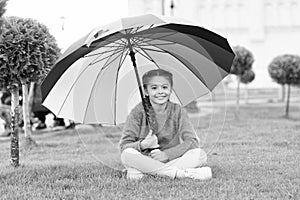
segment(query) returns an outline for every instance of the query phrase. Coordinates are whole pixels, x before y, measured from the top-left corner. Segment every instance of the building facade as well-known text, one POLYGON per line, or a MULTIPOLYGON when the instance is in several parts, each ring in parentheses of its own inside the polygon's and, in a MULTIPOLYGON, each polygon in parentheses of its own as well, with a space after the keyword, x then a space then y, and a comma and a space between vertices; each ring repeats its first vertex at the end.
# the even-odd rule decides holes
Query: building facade
POLYGON ((198 25, 213 31, 228 39, 231 46, 240 45, 245 47, 253 53, 255 61, 253 64, 253 69, 256 75, 255 79, 248 87, 256 88, 271 87, 280 87, 272 81, 268 73, 268 66, 274 57, 283 54, 295 54, 300 55, 300 0, 253 0, 249 1, 243 0, 155 0, 128 0, 128 12, 130 16, 148 13, 179 17, 188 19, 198 25))

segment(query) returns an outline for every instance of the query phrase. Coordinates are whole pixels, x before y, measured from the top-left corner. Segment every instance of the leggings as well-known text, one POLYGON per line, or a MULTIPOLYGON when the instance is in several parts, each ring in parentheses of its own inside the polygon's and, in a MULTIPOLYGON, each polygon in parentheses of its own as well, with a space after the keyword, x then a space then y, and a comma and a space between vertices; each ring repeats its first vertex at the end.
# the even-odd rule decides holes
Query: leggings
POLYGON ((122 152, 121 156, 121 160, 125 168, 133 168, 143 173, 162 176, 167 176, 173 178, 175 178, 178 170, 183 170, 189 168, 194 168, 199 167, 206 163, 207 159, 207 154, 202 149, 198 148, 189 150, 180 157, 170 161, 166 163, 163 163, 152 158, 144 155, 132 148, 127 148, 122 152))

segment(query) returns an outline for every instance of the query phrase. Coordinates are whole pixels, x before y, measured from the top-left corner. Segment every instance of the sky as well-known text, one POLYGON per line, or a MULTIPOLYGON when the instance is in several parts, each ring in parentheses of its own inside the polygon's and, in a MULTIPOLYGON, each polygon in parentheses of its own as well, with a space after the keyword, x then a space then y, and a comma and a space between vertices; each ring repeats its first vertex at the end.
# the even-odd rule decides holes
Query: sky
POLYGON ((83 1, 75 0, 8 0, 4 16, 16 16, 26 18, 33 18, 47 26, 51 34, 55 37, 60 48, 63 50, 94 28, 111 22, 128 15, 128 4, 127 0, 81 0, 83 1))

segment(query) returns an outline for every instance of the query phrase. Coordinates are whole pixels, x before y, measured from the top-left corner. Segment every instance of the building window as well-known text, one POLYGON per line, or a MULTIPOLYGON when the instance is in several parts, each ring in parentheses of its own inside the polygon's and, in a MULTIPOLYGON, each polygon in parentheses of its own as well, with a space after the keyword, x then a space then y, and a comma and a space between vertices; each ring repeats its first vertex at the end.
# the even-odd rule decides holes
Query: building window
POLYGON ((237 13, 235 11, 235 7, 234 3, 230 0, 229 0, 227 1, 226 2, 224 7, 225 19, 226 27, 229 28, 236 28, 237 26, 237 13))
POLYGON ((291 24, 294 26, 300 26, 300 4, 299 0, 291 0, 290 3, 290 8, 291 20, 291 24))
POLYGON ((206 1, 204 0, 199 3, 199 11, 200 25, 207 26, 209 26, 211 23, 211 19, 210 21, 211 17, 209 15, 209 7, 206 1))
POLYGON ((290 12, 289 8, 290 8, 288 4, 289 4, 289 2, 281 0, 280 0, 277 5, 278 13, 278 20, 279 26, 290 26, 291 24, 290 12))
POLYGON ((237 26, 241 28, 243 28, 247 27, 247 14, 245 8, 244 2, 239 1, 237 4, 237 13, 236 11, 237 15, 236 17, 237 19, 237 26))
POLYGON ((266 2, 264 8, 265 9, 264 16, 265 22, 265 26, 270 27, 276 27, 277 25, 277 9, 276 2, 269 0, 267 1, 266 2))

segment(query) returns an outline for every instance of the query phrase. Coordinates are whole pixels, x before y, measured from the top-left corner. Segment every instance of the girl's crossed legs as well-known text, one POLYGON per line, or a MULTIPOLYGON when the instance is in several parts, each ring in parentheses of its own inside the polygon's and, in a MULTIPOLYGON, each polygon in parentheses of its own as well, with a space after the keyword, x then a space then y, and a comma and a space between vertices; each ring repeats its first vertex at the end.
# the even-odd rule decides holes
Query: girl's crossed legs
POLYGON ((175 178, 178 172, 184 170, 192 168, 196 168, 201 166, 206 163, 207 159, 207 155, 202 149, 198 148, 190 150, 185 153, 180 157, 165 163, 155 160, 148 156, 142 154, 136 150, 132 148, 127 148, 122 152, 121 156, 121 160, 124 166, 134 172, 139 173, 143 173, 155 175, 166 176, 173 178, 175 178))

